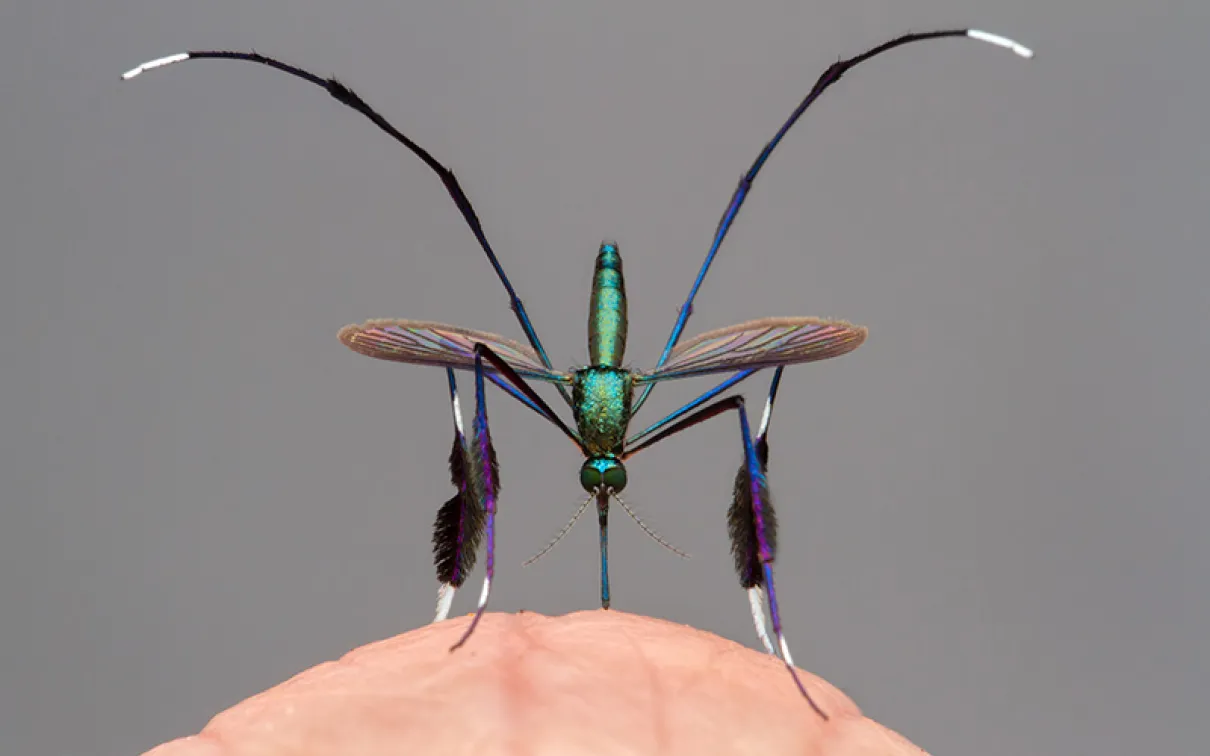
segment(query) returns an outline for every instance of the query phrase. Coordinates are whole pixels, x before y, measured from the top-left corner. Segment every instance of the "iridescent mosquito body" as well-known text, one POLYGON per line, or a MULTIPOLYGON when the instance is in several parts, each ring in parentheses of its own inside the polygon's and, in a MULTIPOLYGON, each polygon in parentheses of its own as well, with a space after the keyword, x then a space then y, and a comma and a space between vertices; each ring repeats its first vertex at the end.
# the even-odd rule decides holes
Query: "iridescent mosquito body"
POLYGON ((452 651, 468 640, 487 605, 494 572, 494 524, 500 487, 498 465, 487 422, 485 382, 490 381, 561 430, 585 456, 579 480, 588 495, 571 521, 538 557, 555 544, 594 499, 600 525, 601 606, 610 607, 606 516, 612 499, 653 538, 675 551, 647 528, 619 496, 628 483, 625 460, 662 440, 724 412, 736 411, 743 456, 736 474, 727 519, 736 571, 748 597, 756 632, 769 654, 779 655, 802 694, 820 716, 827 718, 797 676, 781 624, 772 568, 776 547, 776 521, 767 480, 768 430, 774 402, 785 366, 832 358, 850 352, 865 340, 866 329, 843 322, 810 317, 766 318, 716 330, 680 343, 696 294, 764 163, 805 110, 849 69, 881 53, 909 43, 945 37, 964 37, 996 45, 1028 59, 1033 52, 1010 39, 969 28, 904 35, 827 68, 739 182, 659 359, 650 371, 623 368, 628 322, 622 262, 617 244, 603 241, 597 253, 588 320, 589 366, 568 372, 554 370, 523 305, 488 242, 475 211, 454 174, 341 83, 249 51, 189 51, 153 60, 122 74, 128 80, 146 71, 193 59, 230 59, 263 64, 317 85, 401 143, 437 173, 498 275, 529 346, 496 335, 443 324, 408 320, 373 320, 341 329, 339 339, 352 350, 384 360, 445 368, 455 430, 449 461, 455 495, 440 508, 434 527, 433 549, 440 586, 435 622, 447 618, 455 590, 463 585, 485 541, 486 573, 476 613, 452 651), (721 373, 731 374, 725 380, 638 433, 628 435, 631 420, 659 381, 721 373), (757 371, 774 369, 760 424, 753 437, 742 395, 715 398, 757 371), (469 429, 464 426, 454 370, 473 371, 476 409, 469 429), (565 423, 529 384, 535 381, 553 384, 572 411, 574 428, 565 423), (766 610, 774 635, 767 630, 766 610))

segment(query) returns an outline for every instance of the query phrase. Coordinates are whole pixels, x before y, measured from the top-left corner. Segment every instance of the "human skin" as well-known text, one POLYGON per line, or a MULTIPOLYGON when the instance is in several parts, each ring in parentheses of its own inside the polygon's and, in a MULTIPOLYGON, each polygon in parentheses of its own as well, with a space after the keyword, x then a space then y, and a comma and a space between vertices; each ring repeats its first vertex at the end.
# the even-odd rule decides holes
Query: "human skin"
POLYGON ((552 617, 527 612, 486 614, 469 642, 453 654, 449 649, 468 625, 469 616, 448 620, 356 649, 337 661, 324 663, 220 713, 197 735, 170 742, 148 752, 147 756, 276 756, 414 754, 560 754, 811 754, 821 756, 920 756, 925 751, 864 716, 853 702, 826 681, 800 670, 799 676, 830 719, 823 721, 801 697, 780 660, 706 632, 669 622, 606 609, 552 617))

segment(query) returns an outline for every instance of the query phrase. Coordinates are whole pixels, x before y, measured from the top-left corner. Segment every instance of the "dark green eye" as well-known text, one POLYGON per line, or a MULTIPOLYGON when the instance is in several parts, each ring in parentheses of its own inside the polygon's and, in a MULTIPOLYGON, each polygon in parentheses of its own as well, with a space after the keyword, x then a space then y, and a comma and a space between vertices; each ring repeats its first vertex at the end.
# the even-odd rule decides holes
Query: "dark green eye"
POLYGON ((600 471, 590 462, 586 462, 582 467, 580 472, 581 484, 586 491, 592 493, 602 484, 602 476, 600 471))
POLYGON ((619 492, 624 489, 627 483, 627 475, 624 467, 620 464, 616 464, 606 469, 603 475, 603 482, 606 488, 611 489, 615 492, 619 492))

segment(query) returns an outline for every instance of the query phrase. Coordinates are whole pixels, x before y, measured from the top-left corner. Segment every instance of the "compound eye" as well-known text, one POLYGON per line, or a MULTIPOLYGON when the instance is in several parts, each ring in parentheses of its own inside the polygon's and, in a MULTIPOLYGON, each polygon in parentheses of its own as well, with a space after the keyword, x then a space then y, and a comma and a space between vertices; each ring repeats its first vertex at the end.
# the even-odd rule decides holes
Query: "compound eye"
POLYGON ((609 468, 604 472, 603 479, 604 485, 615 492, 619 492, 624 489, 627 484, 627 476, 625 468, 619 464, 609 468))
POLYGON ((587 492, 592 493, 602 484, 602 476, 599 470, 590 464, 585 464, 580 470, 581 485, 587 492))

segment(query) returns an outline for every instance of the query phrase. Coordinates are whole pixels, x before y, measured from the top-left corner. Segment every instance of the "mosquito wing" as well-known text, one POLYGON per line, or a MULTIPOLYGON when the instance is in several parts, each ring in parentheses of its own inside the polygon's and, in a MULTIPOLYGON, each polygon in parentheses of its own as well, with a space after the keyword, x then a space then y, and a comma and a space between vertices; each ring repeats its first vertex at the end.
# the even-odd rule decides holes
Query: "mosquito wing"
POLYGON ((866 339, 867 329, 841 321, 807 317, 792 318, 769 318, 751 321, 701 334, 677 347, 663 366, 650 372, 635 375, 635 383, 646 383, 713 373, 766 368, 821 360, 843 355, 857 348, 866 339))
MULTIPOLYGON (((546 367, 532 349, 495 334, 438 323, 392 319, 374 319, 359 325, 348 325, 339 332, 339 340, 354 351, 379 359, 414 364, 473 370, 475 363, 474 348, 477 341, 489 347, 523 377, 557 383, 569 383, 570 376, 546 367)), ((489 362, 484 361, 484 370, 495 371, 489 362)))

